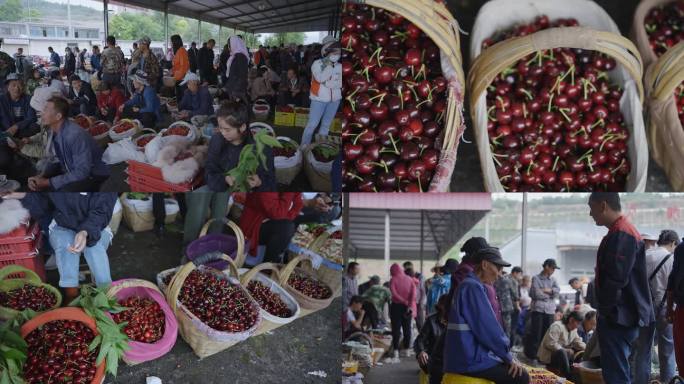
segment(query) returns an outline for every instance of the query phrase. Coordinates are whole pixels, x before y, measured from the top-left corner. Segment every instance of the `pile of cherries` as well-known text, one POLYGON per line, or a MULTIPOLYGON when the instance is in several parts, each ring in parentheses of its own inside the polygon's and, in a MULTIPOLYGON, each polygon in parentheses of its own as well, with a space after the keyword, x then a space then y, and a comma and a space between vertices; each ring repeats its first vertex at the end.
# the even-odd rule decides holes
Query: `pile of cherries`
POLYGON ((4 292, 0 292, 0 306, 20 311, 27 309, 30 309, 36 311, 44 311, 52 308, 56 305, 57 299, 53 293, 44 287, 40 287, 27 284, 22 287, 17 288, 4 292))
POLYGON ((297 149, 296 145, 290 141, 281 139, 277 141, 283 146, 279 148, 273 148, 273 153, 274 157, 282 157, 289 158, 295 156, 297 149))
MULTIPOLYGON (((490 145, 500 182, 508 192, 523 191, 587 191, 600 190, 623 191, 631 167, 627 155, 629 133, 620 110, 620 101, 623 91, 620 87, 610 83, 607 73, 616 67, 616 60, 598 52, 579 49, 558 48, 530 54, 499 74, 487 89, 488 130, 490 145)), ((576 19, 561 19, 551 22, 547 16, 538 16, 532 24, 519 25, 498 33, 482 42, 483 49, 508 38, 527 35, 548 28, 579 25, 576 19)))
POLYGON ((258 322, 258 308, 249 298, 242 289, 226 280, 222 279, 207 271, 193 270, 183 284, 179 297, 181 303, 204 323, 217 330, 227 332, 243 332, 253 327, 258 322))
MULTIPOLYGON (((644 21, 646 31, 648 35, 651 48, 656 56, 660 56, 684 39, 684 1, 678 0, 652 8, 649 12, 644 21)), ((684 82, 675 89, 675 101, 678 114, 681 123, 684 127, 684 82)))
POLYGON ((346 3, 343 10, 341 40, 343 51, 341 62, 344 80, 343 93, 344 97, 342 138, 344 155, 343 172, 343 190, 348 191, 426 191, 439 161, 440 151, 436 141, 443 128, 445 118, 447 81, 441 74, 439 47, 415 25, 396 13, 366 5, 346 3))
POLYGON ((250 281, 247 286, 247 288, 252 297, 256 300, 263 309, 270 314, 282 318, 288 318, 294 315, 292 311, 278 294, 274 292, 262 283, 258 281, 250 281))
POLYGON ((129 338, 139 342, 150 343, 154 343, 161 339, 164 333, 165 325, 165 315, 159 304, 155 301, 151 299, 132 296, 119 302, 120 305, 129 309, 112 315, 113 320, 117 323, 127 322, 128 323, 124 329, 124 331, 129 338))
POLYGON ((304 275, 300 273, 295 272, 288 278, 287 284, 308 297, 321 300, 330 298, 332 296, 332 292, 329 287, 317 280, 304 275))
POLYGON ((28 347, 28 354, 23 371, 25 381, 30 384, 39 383, 43 384, 66 383, 88 384, 92 382, 96 372, 96 360, 98 349, 89 352, 88 347, 94 338, 93 331, 80 321, 55 320, 47 323, 35 329, 25 337, 28 347))
POLYGON ((650 45, 656 56, 660 56, 680 41, 684 39, 684 1, 676 0, 669 3, 657 6, 651 9, 644 20, 644 24, 646 32, 649 38, 650 45))

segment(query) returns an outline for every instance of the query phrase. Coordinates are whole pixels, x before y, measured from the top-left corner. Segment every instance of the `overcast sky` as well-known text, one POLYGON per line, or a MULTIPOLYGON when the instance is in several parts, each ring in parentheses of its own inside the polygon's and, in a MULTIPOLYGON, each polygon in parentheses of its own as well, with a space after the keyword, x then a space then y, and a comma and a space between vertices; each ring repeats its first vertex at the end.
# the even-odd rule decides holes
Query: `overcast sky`
MULTIPOLYGON (((102 10, 102 1, 86 0, 45 0, 52 3, 66 4, 70 2, 71 5, 80 5, 88 7, 99 10, 102 10)), ((314 43, 319 42, 319 32, 306 32, 305 35, 305 39, 304 44, 310 44, 314 43)), ((264 37, 270 34, 262 34, 264 37)), ((31 0, 26 0, 29 1, 29 5, 31 0)))

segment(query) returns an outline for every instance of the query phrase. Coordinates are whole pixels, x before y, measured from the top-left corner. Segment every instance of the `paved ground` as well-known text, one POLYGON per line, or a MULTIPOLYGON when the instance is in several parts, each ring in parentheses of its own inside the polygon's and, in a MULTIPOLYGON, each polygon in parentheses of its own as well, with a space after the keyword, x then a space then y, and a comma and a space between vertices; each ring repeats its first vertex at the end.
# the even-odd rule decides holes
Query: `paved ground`
MULTIPOLYGON (((156 376, 162 378, 164 384, 244 384, 309 383, 314 384, 339 382, 340 353, 339 340, 340 335, 339 318, 341 311, 341 301, 337 298, 330 307, 277 329, 271 334, 257 336, 213 356, 199 360, 180 336, 173 350, 168 354, 157 360, 130 367, 122 365, 117 378, 108 377, 105 383, 143 384, 147 376, 156 376), (314 371, 322 371, 328 374, 326 378, 310 375, 314 371)), ((133 233, 122 224, 109 250, 112 277, 116 279, 132 277, 155 281, 157 272, 177 266, 181 256, 181 234, 171 228, 172 232, 160 241, 151 232, 133 233)), ((57 271, 49 271, 48 278, 55 285, 58 279, 57 271)))
POLYGON ((402 357, 400 364, 384 364, 380 366, 372 368, 365 377, 364 382, 366 384, 413 384, 418 382, 419 367, 416 361, 415 357, 402 357))
MULTIPOLYGON (((462 141, 459 146, 459 153, 451 184, 451 191, 458 192, 472 192, 484 190, 482 174, 471 122, 469 116, 467 105, 464 114, 466 118, 465 140, 473 142, 469 144, 462 141)), ((639 2, 638 0, 595 0, 599 5, 604 8, 617 24, 624 36, 629 36, 633 14, 639 2)), ((486 0, 448 0, 449 9, 459 23, 462 30, 471 31, 478 11, 486 0)), ((673 191, 662 169, 652 160, 649 161, 648 178, 646 192, 664 192, 673 191)), ((467 74, 469 63, 469 47, 470 41, 468 35, 461 34, 461 51, 463 55, 464 65, 467 74)))

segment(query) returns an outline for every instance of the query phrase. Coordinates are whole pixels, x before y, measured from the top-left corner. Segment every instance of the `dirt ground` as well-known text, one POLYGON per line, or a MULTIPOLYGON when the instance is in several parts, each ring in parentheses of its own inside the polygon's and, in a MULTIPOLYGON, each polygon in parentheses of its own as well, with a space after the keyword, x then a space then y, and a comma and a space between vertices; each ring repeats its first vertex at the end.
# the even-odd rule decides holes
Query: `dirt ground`
MULTIPOLYGON (((341 332, 340 325, 341 301, 338 297, 329 307, 276 329, 272 334, 266 334, 251 338, 224 351, 200 361, 189 346, 180 336, 171 352, 157 360, 130 367, 121 362, 117 378, 108 376, 104 383, 144 384, 146 376, 157 376, 166 384, 243 384, 310 383, 339 383, 340 351, 339 340, 341 332), (315 371, 324 371, 326 378, 308 374, 315 371)), ((161 241, 151 232, 133 233, 122 224, 109 249, 109 256, 113 279, 138 278, 155 281, 157 272, 179 265, 182 249, 182 235, 175 224, 170 226, 167 234, 161 241)), ((50 283, 57 285, 58 277, 57 271, 50 271, 47 276, 50 283)))

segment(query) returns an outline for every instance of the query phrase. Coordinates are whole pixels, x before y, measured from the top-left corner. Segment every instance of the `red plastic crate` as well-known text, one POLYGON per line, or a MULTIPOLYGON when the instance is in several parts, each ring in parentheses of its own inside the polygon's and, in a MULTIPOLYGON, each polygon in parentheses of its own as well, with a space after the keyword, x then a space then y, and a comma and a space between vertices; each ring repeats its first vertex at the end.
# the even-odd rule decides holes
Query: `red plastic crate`
POLYGON ((132 160, 127 161, 128 165, 127 173, 135 173, 141 176, 147 176, 159 180, 163 180, 161 168, 155 167, 149 164, 132 160))
POLYGON ((190 191, 202 185, 203 179, 203 175, 201 171, 197 177, 192 182, 180 184, 175 184, 167 182, 161 179, 155 178, 148 175, 132 172, 129 167, 128 174, 128 183, 131 188, 131 191, 138 192, 185 192, 190 191))
MULTIPOLYGON (((0 268, 10 265, 19 265, 36 272, 43 281, 46 281, 46 273, 43 259, 36 250, 31 252, 16 253, 7 255, 0 255, 0 268)), ((24 273, 10 274, 8 278, 24 278, 24 273)))
POLYGON ((41 233, 38 223, 36 222, 27 229, 23 226, 16 229, 12 232, 8 234, 0 236, 0 255, 9 255, 15 253, 22 253, 31 252, 41 247, 41 233))
POLYGON ((27 223, 22 223, 16 228, 12 231, 8 233, 0 234, 0 245, 5 243, 4 239, 8 239, 20 237, 25 236, 29 233, 29 231, 32 227, 30 222, 25 222, 27 223))

